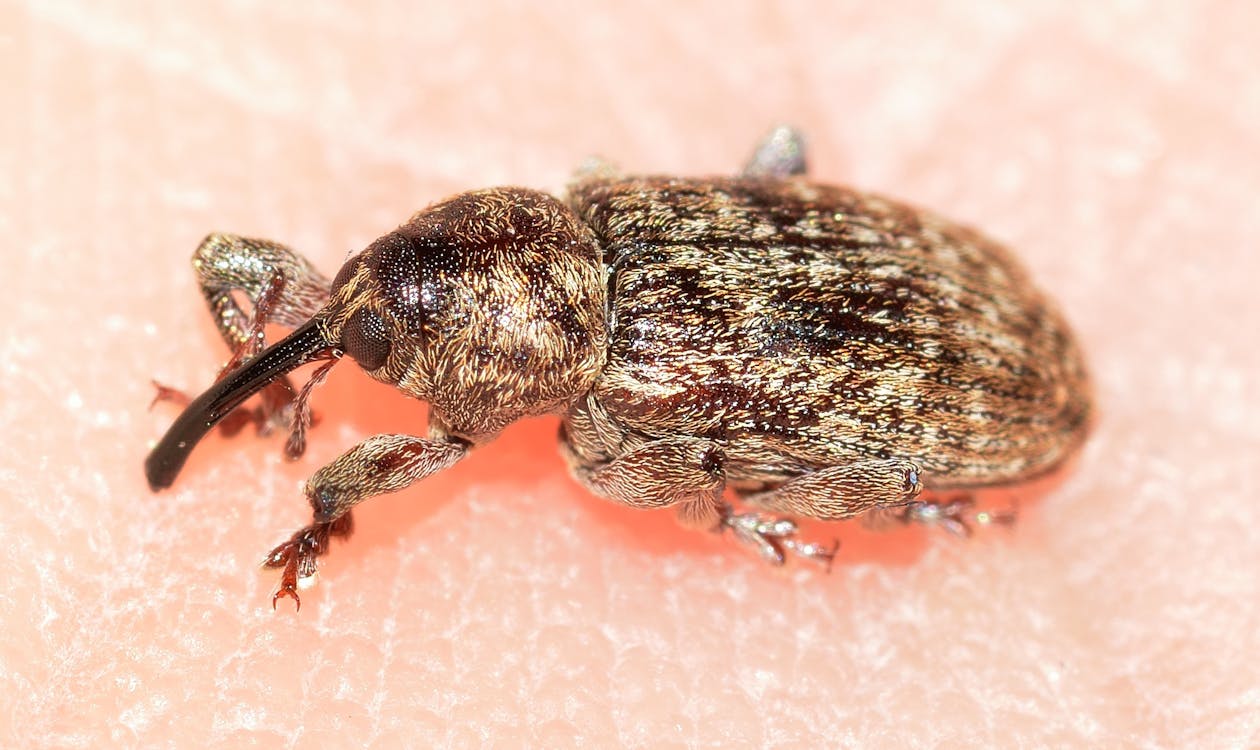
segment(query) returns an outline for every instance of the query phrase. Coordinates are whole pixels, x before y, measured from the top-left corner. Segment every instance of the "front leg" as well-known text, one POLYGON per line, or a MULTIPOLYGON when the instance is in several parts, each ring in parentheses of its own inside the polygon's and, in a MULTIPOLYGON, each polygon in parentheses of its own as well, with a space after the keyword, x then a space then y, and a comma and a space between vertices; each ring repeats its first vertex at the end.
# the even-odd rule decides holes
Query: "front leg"
POLYGON ((293 328, 305 323, 328 299, 331 283, 304 257, 284 245, 268 240, 248 238, 236 235, 216 233, 206 237, 194 252, 192 264, 199 286, 217 328, 227 344, 234 351, 254 345, 258 332, 254 313, 243 310, 232 295, 234 291, 242 292, 255 312, 261 301, 265 300, 267 322, 293 328), (279 293, 268 294, 278 279, 281 289, 279 293))
MULTIPOLYGON (((200 289, 216 326, 233 353, 219 377, 235 368, 264 348, 264 326, 275 323, 292 329, 304 323, 328 300, 331 282, 305 258, 286 246, 270 240, 249 238, 233 234, 213 233, 206 237, 193 254, 192 264, 200 289), (243 293, 252 308, 248 313, 236 302, 233 292, 243 293)), ((262 405, 253 416, 261 433, 288 426, 295 391, 286 376, 265 388, 261 394, 262 405)), ((286 455, 294 459, 301 454, 305 442, 299 439, 286 446, 286 455)), ((309 420, 309 414, 297 413, 297 420, 309 420)))
POLYGON ((432 430, 430 439, 394 434, 375 435, 360 443, 315 473, 306 484, 305 493, 314 510, 314 522, 298 531, 287 541, 276 547, 263 562, 265 567, 282 569, 280 588, 273 597, 273 608, 280 597, 291 597, 301 607, 297 589, 301 579, 310 579, 317 571, 317 558, 327 553, 331 538, 348 536, 352 528, 350 511, 353 506, 373 496, 399 491, 432 474, 453 465, 466 454, 470 446, 467 442, 444 434, 439 430, 432 430))
MULTIPOLYGON (((220 378, 259 352, 264 346, 263 332, 266 325, 277 324, 294 329, 313 316, 328 299, 331 283, 306 259, 288 247, 272 241, 215 233, 206 237, 193 253, 192 266, 213 321, 233 354, 220 373, 220 378), (235 296, 238 292, 248 301, 249 310, 242 308, 235 296)), ((261 391, 262 406, 255 412, 239 411, 220 428, 229 435, 252 420, 262 434, 278 427, 287 427, 294 398, 294 389, 286 376, 261 391)), ((187 402, 188 398, 175 389, 156 384, 159 389, 155 401, 187 402)), ((291 458, 300 453, 300 445, 296 442, 286 450, 291 458)), ((299 419, 308 419, 310 415, 298 414, 299 419)))

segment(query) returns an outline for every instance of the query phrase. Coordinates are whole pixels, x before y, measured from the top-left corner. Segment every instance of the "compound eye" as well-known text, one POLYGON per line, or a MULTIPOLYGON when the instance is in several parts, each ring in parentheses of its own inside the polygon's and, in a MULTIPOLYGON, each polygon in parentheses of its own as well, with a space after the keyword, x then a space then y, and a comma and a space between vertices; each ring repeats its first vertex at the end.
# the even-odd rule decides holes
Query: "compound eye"
POLYGON ((342 332, 342 346, 346 354, 353 358, 365 370, 376 370, 384 364, 391 351, 391 345, 385 323, 376 312, 364 307, 355 312, 347 322, 342 332))

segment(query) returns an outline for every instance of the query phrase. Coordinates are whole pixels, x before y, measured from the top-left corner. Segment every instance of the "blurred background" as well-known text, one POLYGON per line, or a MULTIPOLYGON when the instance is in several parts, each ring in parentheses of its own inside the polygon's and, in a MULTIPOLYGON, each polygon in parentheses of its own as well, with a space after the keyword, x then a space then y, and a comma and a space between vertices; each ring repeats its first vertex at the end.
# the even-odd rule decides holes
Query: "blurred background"
POLYGON ((1260 439, 1257 273, 1260 181, 1260 10, 1235 2, 1061 2, 513 3, 466 4, 240 2, 188 4, 0 0, 0 480, 0 744, 7 747, 302 746, 599 747, 1254 746, 1260 743, 1260 552, 1254 464, 1260 439), (975 225, 1009 243, 1073 321, 1091 357, 1101 415, 1092 443, 1059 488, 1026 506, 1019 526, 963 542, 920 528, 877 535, 851 523, 813 528, 843 541, 835 570, 769 569, 725 539, 680 530, 669 513, 636 513, 590 496, 570 481, 554 446, 556 419, 527 420, 447 474, 360 508, 355 538, 335 548, 300 613, 269 607, 275 576, 256 569, 263 555, 310 516, 299 487, 306 476, 369 433, 422 431, 425 409, 342 365, 314 398, 321 419, 304 460, 284 463, 279 438, 209 439, 171 491, 151 495, 139 469, 148 447, 175 416, 171 407, 146 411, 153 378, 197 391, 226 359, 187 262, 209 230, 275 238, 303 251, 326 272, 428 203, 465 189, 512 183, 558 192, 581 160, 597 153, 632 171, 702 174, 734 171, 762 132, 784 121, 807 132, 813 176, 895 195, 975 225))

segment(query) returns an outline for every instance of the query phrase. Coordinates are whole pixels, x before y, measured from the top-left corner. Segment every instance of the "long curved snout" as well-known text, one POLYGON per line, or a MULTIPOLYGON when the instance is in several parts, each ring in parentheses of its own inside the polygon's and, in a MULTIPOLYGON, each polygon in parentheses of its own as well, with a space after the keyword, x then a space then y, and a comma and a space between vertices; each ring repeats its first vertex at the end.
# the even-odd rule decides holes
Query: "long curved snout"
POLYGON ((182 412, 145 460, 145 472, 150 488, 155 491, 170 487, 194 448, 211 429, 247 399, 280 377, 301 366, 317 359, 335 344, 328 340, 320 321, 313 319, 291 332, 288 336, 267 348, 244 366, 230 373, 207 389, 182 412))

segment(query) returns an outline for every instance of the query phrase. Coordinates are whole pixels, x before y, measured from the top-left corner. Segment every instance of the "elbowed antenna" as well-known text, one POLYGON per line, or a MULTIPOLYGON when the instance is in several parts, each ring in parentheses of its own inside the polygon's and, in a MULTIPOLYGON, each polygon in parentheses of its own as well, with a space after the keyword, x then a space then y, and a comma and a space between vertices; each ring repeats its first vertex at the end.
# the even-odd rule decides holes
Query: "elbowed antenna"
POLYGON ((185 463, 192 450, 213 427, 247 399, 275 380, 302 365, 318 359, 319 355, 335 345, 327 339, 318 321, 313 319, 291 332, 288 336, 267 348, 255 358, 214 384, 187 406, 147 457, 145 464, 145 473, 151 489, 157 491, 170 486, 185 463))

